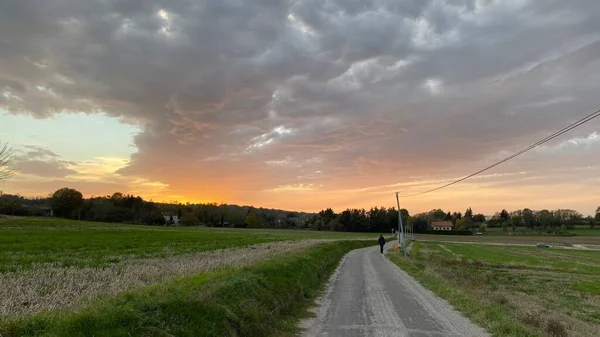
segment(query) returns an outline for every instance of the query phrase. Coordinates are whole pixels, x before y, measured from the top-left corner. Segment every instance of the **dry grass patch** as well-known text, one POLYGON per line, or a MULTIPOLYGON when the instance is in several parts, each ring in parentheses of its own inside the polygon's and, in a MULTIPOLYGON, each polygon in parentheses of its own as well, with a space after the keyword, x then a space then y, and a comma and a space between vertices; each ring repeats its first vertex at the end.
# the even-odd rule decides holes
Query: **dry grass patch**
POLYGON ((22 271, 0 274, 0 317, 15 317, 34 314, 44 311, 69 308, 75 309, 80 305, 91 300, 115 295, 119 293, 137 288, 160 283, 171 279, 188 276, 223 267, 244 266, 285 253, 305 249, 327 240, 305 240, 292 242, 277 242, 261 244, 239 249, 227 249, 182 255, 164 258, 134 259, 127 256, 120 256, 121 261, 105 267, 65 268, 44 264, 22 271))

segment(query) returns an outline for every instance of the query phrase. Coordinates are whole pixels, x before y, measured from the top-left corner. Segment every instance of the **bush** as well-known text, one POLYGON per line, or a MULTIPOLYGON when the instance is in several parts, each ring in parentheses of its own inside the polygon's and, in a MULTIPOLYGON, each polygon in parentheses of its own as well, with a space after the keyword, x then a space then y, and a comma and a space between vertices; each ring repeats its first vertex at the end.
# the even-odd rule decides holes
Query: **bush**
POLYGON ((180 220, 181 225, 184 226, 198 226, 200 223, 198 218, 192 213, 186 213, 184 214, 183 214, 180 220))

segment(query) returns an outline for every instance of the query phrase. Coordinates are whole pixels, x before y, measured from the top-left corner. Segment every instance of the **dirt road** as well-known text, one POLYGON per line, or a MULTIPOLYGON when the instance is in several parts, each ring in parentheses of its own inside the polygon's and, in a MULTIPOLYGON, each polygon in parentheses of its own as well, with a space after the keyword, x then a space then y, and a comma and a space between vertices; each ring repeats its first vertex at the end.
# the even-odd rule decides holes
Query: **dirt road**
POLYGON ((305 330, 302 336, 417 336, 421 337, 432 336, 490 336, 481 328, 476 326, 457 312, 446 302, 424 288, 379 252, 379 247, 376 246, 353 251, 344 258, 331 280, 327 291, 318 302, 319 307, 315 309, 316 317, 302 322, 302 326, 305 330))

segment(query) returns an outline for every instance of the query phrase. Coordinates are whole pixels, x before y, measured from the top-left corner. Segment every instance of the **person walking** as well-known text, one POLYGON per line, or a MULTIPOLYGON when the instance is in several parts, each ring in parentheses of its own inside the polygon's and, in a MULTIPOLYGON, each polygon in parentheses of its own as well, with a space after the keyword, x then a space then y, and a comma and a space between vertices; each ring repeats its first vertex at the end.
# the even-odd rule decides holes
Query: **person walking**
POLYGON ((384 235, 380 235, 379 240, 378 238, 378 242, 380 246, 380 251, 382 255, 383 253, 383 249, 385 244, 385 240, 383 236, 384 235))

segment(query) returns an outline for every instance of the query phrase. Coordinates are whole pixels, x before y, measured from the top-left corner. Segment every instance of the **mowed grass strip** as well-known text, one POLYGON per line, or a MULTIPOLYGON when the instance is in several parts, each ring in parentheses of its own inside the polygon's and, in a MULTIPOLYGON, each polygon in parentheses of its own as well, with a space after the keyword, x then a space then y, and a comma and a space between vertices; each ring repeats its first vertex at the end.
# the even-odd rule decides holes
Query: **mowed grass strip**
POLYGON ((393 261, 438 295, 446 299, 464 314, 496 336, 600 336, 600 298, 597 285, 600 278, 600 252, 557 249, 545 249, 526 247, 418 242, 409 259, 404 259, 394 252, 390 256, 393 261))
POLYGON ((309 239, 355 239, 377 238, 377 234, 362 234, 319 232, 292 230, 260 230, 205 228, 182 228, 84 222, 60 219, 18 218, 16 219, 0 219, 0 273, 29 269, 36 265, 47 264, 57 267, 104 267, 127 259, 154 258, 231 248, 241 248, 256 244, 280 241, 291 241, 309 239))
POLYGON ((278 336, 296 333, 298 319, 304 315, 316 296, 323 287, 341 259, 349 250, 373 245, 372 241, 342 241, 333 243, 326 243, 299 253, 287 254, 252 266, 234 270, 220 271, 188 277, 160 285, 119 295, 112 300, 94 303, 84 310, 76 313, 51 312, 16 320, 0 322, 0 335, 4 337, 23 336, 278 336))

